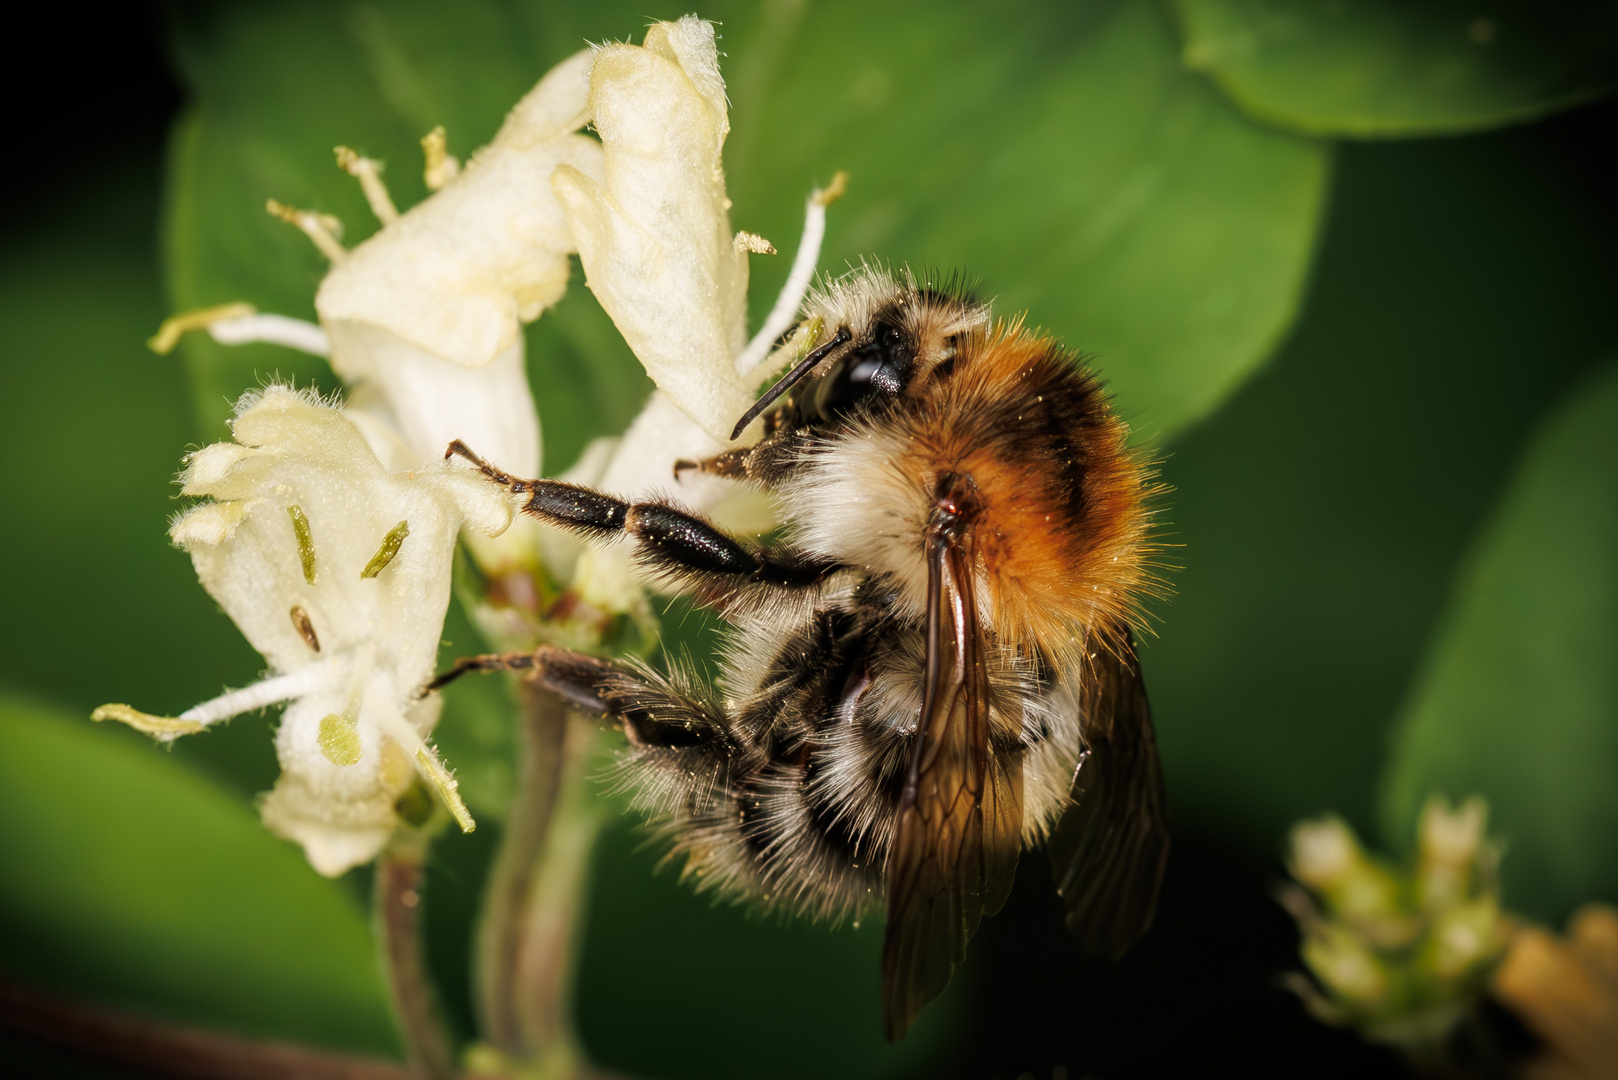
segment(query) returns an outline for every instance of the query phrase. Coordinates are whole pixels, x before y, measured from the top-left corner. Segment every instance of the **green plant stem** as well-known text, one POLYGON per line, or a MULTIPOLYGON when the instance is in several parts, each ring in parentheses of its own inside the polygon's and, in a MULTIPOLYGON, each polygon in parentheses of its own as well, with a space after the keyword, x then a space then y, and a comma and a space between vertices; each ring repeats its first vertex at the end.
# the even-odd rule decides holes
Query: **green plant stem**
POLYGON ((76 1001, 0 978, 0 1028, 30 1043, 62 1048, 72 1053, 74 1061, 62 1063, 63 1075, 104 1075, 101 1070, 85 1074, 78 1060, 84 1058, 133 1070, 132 1075, 220 1080, 411 1080, 411 1074, 397 1063, 285 1042, 254 1039, 170 1023, 151 1017, 76 1001))
POLYGON ((597 721, 572 714, 567 722, 559 787, 546 839, 533 873, 523 910, 520 948, 517 956, 516 1007, 525 1042, 532 1050, 570 1074, 583 1058, 577 1050, 571 1015, 572 988, 591 856, 602 819, 602 802, 586 775, 585 762, 602 735, 597 721))
POLYGON ((425 841, 395 844, 377 861, 375 889, 375 918, 387 985, 412 1072, 425 1080, 450 1080, 455 1074, 454 1047, 438 1009, 426 967, 420 925, 425 841))
POLYGON ((570 714, 556 698, 520 683, 521 740, 518 791, 485 897, 476 955, 477 1000, 484 1037, 505 1059, 543 1076, 575 1076, 582 1061, 571 1027, 570 996, 581 909, 591 853, 600 820, 598 800, 583 774, 583 762, 600 738, 599 723, 570 714))
POLYGON ((507 1057, 524 1058, 531 1050, 519 1010, 517 985, 524 925, 523 914, 546 839, 559 788, 567 726, 566 712, 556 698, 519 683, 519 741, 517 790, 486 890, 476 946, 474 983, 482 1037, 507 1057))

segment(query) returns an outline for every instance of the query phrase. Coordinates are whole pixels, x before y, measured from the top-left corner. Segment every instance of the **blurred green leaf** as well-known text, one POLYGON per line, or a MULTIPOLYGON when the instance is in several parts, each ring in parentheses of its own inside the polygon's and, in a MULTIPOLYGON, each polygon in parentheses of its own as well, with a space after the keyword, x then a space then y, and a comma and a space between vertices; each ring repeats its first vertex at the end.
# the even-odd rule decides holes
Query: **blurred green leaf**
MULTIPOLYGON (((1165 434, 1207 412, 1268 354, 1290 321, 1302 287, 1325 191, 1328 157, 1321 145, 1254 126, 1179 64, 1170 28, 1149 0, 1112 0, 1072 8, 1024 1, 1002 5, 729 2, 702 11, 722 23, 736 123, 727 159, 737 226, 765 230, 790 252, 808 190, 840 167, 853 172, 851 195, 835 212, 824 267, 867 256, 976 274, 985 291, 1094 354, 1141 435, 1165 434)), ((178 309, 244 298, 266 309, 307 317, 324 264, 302 235, 262 213, 266 197, 337 214, 357 241, 374 228, 356 184, 333 165, 331 146, 349 143, 393 164, 386 178, 405 207, 424 196, 416 141, 433 123, 447 124, 452 150, 463 155, 490 137, 504 113, 548 66, 591 40, 638 37, 650 14, 673 19, 683 8, 648 13, 642 4, 577 6, 418 3, 218 8, 182 32, 180 54, 198 106, 176 137, 168 229, 171 288, 178 309)), ((600 419, 609 434, 644 387, 622 348, 580 331, 600 321, 559 311, 542 321, 534 374, 545 417, 600 419), (621 389, 607 396, 558 370, 601 362, 621 389)), ((270 370, 330 382, 318 364, 281 350, 227 350, 196 334, 185 345, 205 423, 218 425, 226 399, 270 370)), ((786 272, 786 259, 756 260, 755 310, 765 308, 786 272)))
POLYGON ((1306 134, 1356 138, 1410 137, 1477 130, 1540 116, 1618 88, 1618 7, 1599 1, 1546 3, 1541 0, 1424 0, 1174 0, 1184 33, 1186 66, 1203 71, 1254 116, 1306 134))
POLYGON ((298 849, 267 834, 246 802, 182 767, 140 735, 0 695, 0 914, 8 931, 0 939, 0 960, 9 972, 49 986, 64 986, 143 1011, 345 1048, 392 1052, 396 1043, 364 911, 344 886, 315 876, 298 849))
POLYGON ((1156 4, 1140 0, 1075 4, 870 3, 837 0, 814 6, 771 5, 759 41, 743 40, 726 21, 737 126, 728 163, 739 223, 782 241, 794 234, 808 182, 841 167, 851 172, 850 195, 833 210, 824 268, 865 256, 969 274, 1006 316, 1025 309, 1032 320, 1093 357, 1139 437, 1167 436, 1211 410, 1270 353, 1292 320, 1313 250, 1330 163, 1324 146, 1253 126, 1180 65, 1172 34, 1156 4))
POLYGON ((1618 366, 1610 366, 1546 424, 1529 447, 1507 492, 1467 559, 1418 681, 1406 701, 1381 793, 1384 830, 1388 836, 1409 835, 1425 797, 1436 790, 1460 797, 1481 793, 1490 800, 1492 825, 1510 844, 1502 876, 1510 905, 1558 924, 1577 903, 1618 897, 1618 649, 1618 366))
POLYGON ((970 978, 956 978, 940 998, 929 1005, 904 1041, 888 1044, 881 1035, 881 920, 835 928, 761 917, 694 893, 670 865, 659 870, 660 850, 624 815, 609 825, 598 847, 593 871, 597 897, 584 933, 576 1010, 581 1037, 593 1059, 614 1072, 682 1080, 737 1080, 765 1075, 788 1079, 936 1076, 962 1047, 964 1017, 975 988, 970 978))
POLYGON ((1221 412, 1177 443, 1161 471, 1174 490, 1164 501, 1166 557, 1184 568, 1168 576, 1176 594, 1154 608, 1159 637, 1146 639, 1143 662, 1157 717, 1171 801, 1179 824, 1243 840, 1252 850, 1270 857, 1293 820, 1330 810, 1344 814, 1367 836, 1377 823, 1373 795, 1392 723, 1466 547, 1496 498, 1535 422, 1618 343, 1618 278, 1599 221, 1545 164, 1544 132, 1506 131, 1473 138, 1343 146, 1339 157, 1333 207, 1308 304, 1287 346, 1221 412))
MULTIPOLYGON (((1155 4, 1133 0, 1079 4, 868 4, 835 0, 817 5, 765 4, 756 29, 724 22, 735 125, 726 160, 739 223, 782 241, 797 232, 804 190, 839 167, 851 171, 850 193, 834 210, 822 267, 831 272, 868 256, 943 274, 962 272, 1007 315, 1026 310, 1031 320, 1093 356, 1139 436, 1167 436, 1209 411, 1271 352, 1293 317, 1314 245, 1330 164, 1323 146, 1263 130, 1247 122, 1177 62, 1174 40, 1155 4)), ((756 259, 755 309, 785 275, 784 265, 756 259)))
MULTIPOLYGON (((256 677, 263 663, 198 584, 188 558, 167 542, 167 519, 179 509, 173 480, 193 434, 183 373, 172 357, 155 357, 143 345, 165 313, 154 241, 161 162, 154 157, 111 166, 34 211, 39 224, 0 241, 0 323, 6 327, 6 359, 0 366, 0 456, 0 551, 4 558, 8 617, 0 622, 0 679, 87 715, 99 703, 116 700, 168 715, 256 677)), ((175 758, 200 763, 235 786, 244 799, 268 786, 278 772, 265 723, 245 716, 222 730, 177 745, 175 758)))
MULTIPOLYGON (((488 817, 500 822, 506 817, 516 787, 516 714, 511 679, 503 676, 461 678, 443 690, 444 712, 432 740, 456 774, 460 794, 481 825, 488 817)), ((460 601, 451 602, 442 633, 438 669, 443 670, 458 658, 490 650, 464 612, 460 601)))

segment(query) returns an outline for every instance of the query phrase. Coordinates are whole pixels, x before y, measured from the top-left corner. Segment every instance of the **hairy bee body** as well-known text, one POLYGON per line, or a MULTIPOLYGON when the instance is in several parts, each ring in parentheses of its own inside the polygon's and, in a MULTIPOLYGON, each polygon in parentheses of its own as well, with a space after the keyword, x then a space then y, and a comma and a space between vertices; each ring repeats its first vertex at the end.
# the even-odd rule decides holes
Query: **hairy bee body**
POLYGON ((1022 847, 1049 839, 1074 931, 1104 952, 1117 952, 1149 922, 1166 850, 1161 780, 1129 628, 1149 587, 1147 477, 1095 378, 1052 340, 990 319, 986 306, 866 268, 816 294, 806 314, 819 329, 808 353, 736 428, 789 392, 758 443, 688 466, 757 483, 776 496, 786 528, 781 545, 747 545, 668 502, 629 503, 553 481, 519 481, 487 471, 528 498, 528 512, 595 536, 631 535, 643 566, 716 608, 730 624, 716 685, 543 648, 526 661, 479 657, 464 666, 532 666, 534 681, 621 725, 629 741, 619 778, 685 859, 685 875, 729 897, 834 920, 885 903, 888 922, 884 967, 889 1034, 897 1037, 948 978, 980 916, 999 909, 1022 847))

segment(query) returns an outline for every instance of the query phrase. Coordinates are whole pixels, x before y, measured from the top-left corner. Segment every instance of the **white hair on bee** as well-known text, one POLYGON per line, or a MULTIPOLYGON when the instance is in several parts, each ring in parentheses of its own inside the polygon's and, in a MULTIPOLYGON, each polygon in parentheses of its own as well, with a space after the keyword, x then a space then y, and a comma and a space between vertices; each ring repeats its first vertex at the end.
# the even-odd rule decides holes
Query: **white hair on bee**
MULTIPOLYGON (((861 262, 861 266, 837 277, 823 280, 811 288, 803 304, 803 319, 808 323, 820 318, 824 327, 834 331, 839 324, 854 327, 867 325, 878 310, 897 299, 901 291, 900 283, 888 268, 861 262)), ((822 336, 829 336, 828 329, 822 329, 822 336)))
POLYGON ((803 304, 803 322, 812 324, 820 319, 820 340, 829 339, 839 327, 848 327, 856 338, 880 313, 897 308, 912 321, 929 320, 936 323, 936 332, 943 338, 988 326, 991 307, 970 297, 954 281, 941 287, 919 282, 912 269, 905 267, 897 273, 882 265, 863 261, 860 266, 834 278, 824 279, 811 289, 803 304))

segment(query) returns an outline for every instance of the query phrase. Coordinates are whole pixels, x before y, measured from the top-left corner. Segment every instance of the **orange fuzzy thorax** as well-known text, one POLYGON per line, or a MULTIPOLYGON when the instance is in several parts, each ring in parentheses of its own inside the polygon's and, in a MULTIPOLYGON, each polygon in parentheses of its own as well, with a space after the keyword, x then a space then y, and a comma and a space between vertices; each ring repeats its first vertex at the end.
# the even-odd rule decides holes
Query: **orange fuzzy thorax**
POLYGON ((1139 599, 1153 587, 1148 567, 1148 472, 1127 450, 1127 429, 1112 411, 1098 382, 1051 340, 1003 323, 963 338, 949 374, 919 372, 896 408, 837 437, 802 478, 782 492, 802 545, 895 579, 906 607, 919 613, 925 590, 923 543, 939 477, 951 473, 972 477, 978 499, 970 523, 983 614, 1003 643, 1040 644, 1057 656, 1096 628, 1136 622, 1139 599))

